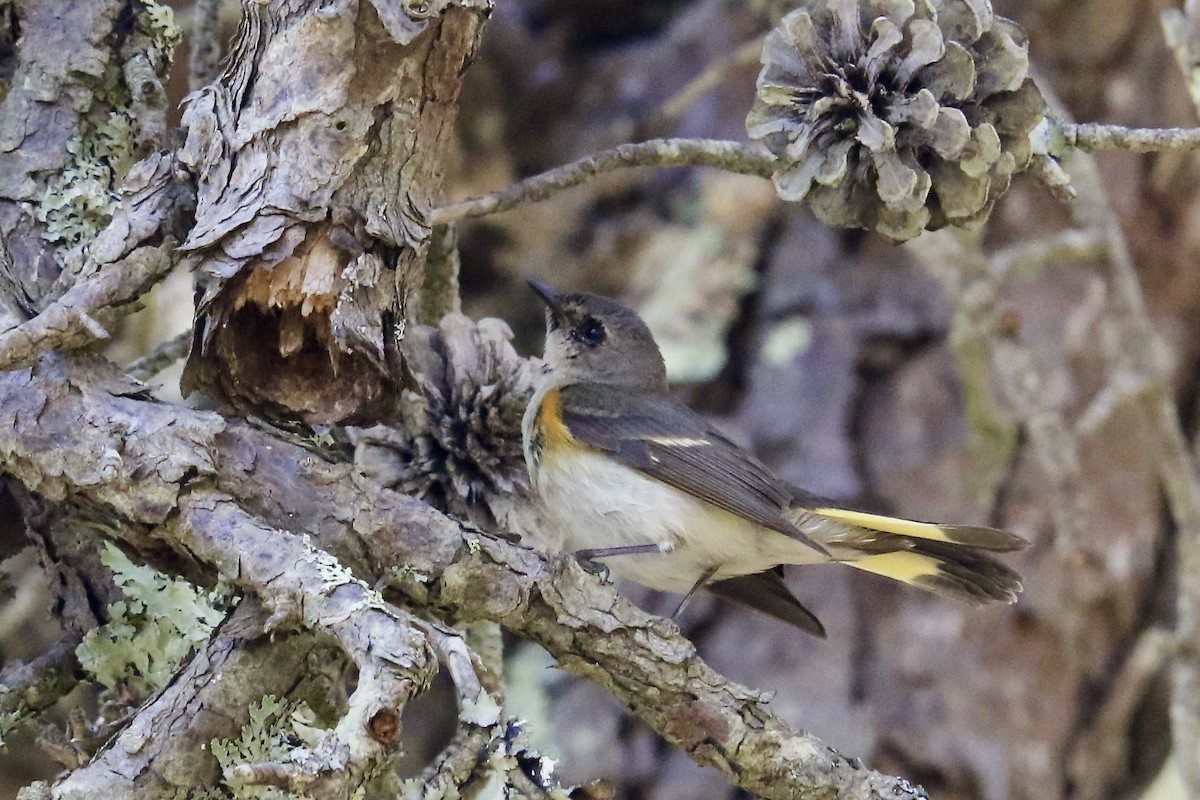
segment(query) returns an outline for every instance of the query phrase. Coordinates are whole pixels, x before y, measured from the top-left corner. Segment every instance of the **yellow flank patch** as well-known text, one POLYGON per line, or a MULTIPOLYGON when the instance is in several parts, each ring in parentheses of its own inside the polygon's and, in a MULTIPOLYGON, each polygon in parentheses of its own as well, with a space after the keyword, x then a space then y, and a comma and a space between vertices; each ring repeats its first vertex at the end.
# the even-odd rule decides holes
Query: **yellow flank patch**
POLYGON ((811 512, 822 517, 875 531, 943 542, 955 542, 938 525, 855 511, 833 508, 817 508, 811 512))
POLYGON ((560 389, 552 389, 543 398, 537 418, 542 446, 550 449, 575 448, 579 445, 562 421, 560 389))
POLYGON ((903 551, 899 552, 871 555, 858 559, 844 562, 851 566, 905 583, 912 583, 920 577, 937 574, 939 570, 935 559, 912 552, 903 551))

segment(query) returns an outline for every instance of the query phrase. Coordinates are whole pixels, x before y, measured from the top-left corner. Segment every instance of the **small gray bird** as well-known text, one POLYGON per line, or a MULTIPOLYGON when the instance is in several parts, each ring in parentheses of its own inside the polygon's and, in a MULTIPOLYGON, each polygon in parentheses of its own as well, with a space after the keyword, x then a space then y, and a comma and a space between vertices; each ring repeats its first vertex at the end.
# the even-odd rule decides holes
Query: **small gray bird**
POLYGON ((986 553, 1016 551, 1028 543, 1016 535, 992 528, 924 523, 846 509, 788 484, 694 412, 669 397, 665 365, 649 329, 633 311, 610 299, 588 294, 561 295, 538 281, 529 282, 548 307, 544 373, 522 421, 524 451, 531 481, 554 522, 565 532, 567 545, 585 562, 601 561, 617 575, 655 589, 692 596, 701 587, 822 637, 823 625, 792 594, 782 579, 782 565, 839 562, 968 603, 1014 602, 1022 587, 1019 575, 986 553))

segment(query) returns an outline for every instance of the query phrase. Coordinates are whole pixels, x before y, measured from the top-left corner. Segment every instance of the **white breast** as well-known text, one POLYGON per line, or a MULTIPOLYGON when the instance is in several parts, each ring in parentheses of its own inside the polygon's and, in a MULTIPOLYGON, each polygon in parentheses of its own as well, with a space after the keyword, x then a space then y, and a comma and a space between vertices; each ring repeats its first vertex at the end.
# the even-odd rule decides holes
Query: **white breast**
POLYGON ((686 593, 709 568, 718 567, 714 580, 758 572, 781 563, 813 563, 824 560, 819 554, 790 537, 761 527, 627 467, 602 454, 584 451, 542 454, 533 482, 544 500, 553 523, 561 527, 569 550, 604 548, 655 543, 664 553, 607 557, 603 562, 616 574, 658 590, 686 593))

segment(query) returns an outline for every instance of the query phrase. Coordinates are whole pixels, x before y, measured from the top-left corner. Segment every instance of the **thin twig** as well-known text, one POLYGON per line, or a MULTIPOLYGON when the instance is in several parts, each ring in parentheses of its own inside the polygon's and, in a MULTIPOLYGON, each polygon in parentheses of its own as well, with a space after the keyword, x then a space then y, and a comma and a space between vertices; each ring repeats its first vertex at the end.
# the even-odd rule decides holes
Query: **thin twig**
POLYGON ((749 145, 732 141, 693 139, 654 139, 643 142, 620 145, 526 179, 514 185, 490 194, 436 208, 429 213, 428 223, 434 225, 501 212, 523 205, 544 200, 561 191, 579 185, 600 174, 618 169, 651 166, 663 167, 694 166, 714 167, 737 173, 770 177, 775 161, 773 157, 749 145))
POLYGON ((1106 258, 1108 250, 1108 238, 1098 231, 1070 229, 1040 239, 1022 242, 996 252, 990 259, 990 269, 994 281, 1028 279, 1046 267, 1073 261, 1094 260, 1106 258))
POLYGON ((129 363, 126 368, 126 372, 139 381, 147 380, 187 355, 190 346, 193 338, 192 330, 187 330, 162 343, 150 352, 129 363))
POLYGON ((1190 151, 1200 149, 1200 128, 1128 128, 1123 126, 1094 123, 1062 124, 1063 145, 1087 152, 1106 150, 1118 150, 1138 152, 1190 151))

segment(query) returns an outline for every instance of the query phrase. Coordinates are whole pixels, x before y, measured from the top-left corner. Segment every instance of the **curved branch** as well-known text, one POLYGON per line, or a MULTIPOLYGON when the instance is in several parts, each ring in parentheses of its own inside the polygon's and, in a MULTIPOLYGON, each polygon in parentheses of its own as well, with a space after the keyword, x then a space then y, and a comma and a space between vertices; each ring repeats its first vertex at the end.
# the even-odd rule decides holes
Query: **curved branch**
MULTIPOLYGON (((260 582, 272 574, 270 557, 289 568, 297 562, 299 538, 281 533, 297 529, 368 581, 385 574, 412 602, 463 620, 492 619, 548 648, 564 668, 608 687, 627 708, 701 764, 715 767, 738 785, 765 798, 795 798, 830 792, 842 797, 914 800, 925 793, 904 780, 869 771, 809 734, 793 730, 769 709, 765 696, 724 678, 705 663, 672 622, 646 614, 568 560, 553 565, 531 550, 469 531, 419 501, 361 480, 347 464, 323 462, 304 448, 272 438, 244 423, 177 406, 111 393, 124 387, 118 368, 101 360, 48 355, 32 370, 0 375, 0 453, 7 469, 32 489, 57 498, 67 497, 146 523, 160 523, 159 536, 180 550, 196 552, 227 575, 260 582), (242 533, 205 544, 201 516, 219 511, 241 521, 242 533), (183 524, 162 525, 177 506, 186 510, 183 524), (110 424, 112 419, 143 421, 133 428, 110 424), (251 579, 246 572, 260 559, 263 573, 251 579), (120 453, 119 462, 91 454, 120 453), (57 448, 40 446, 52 436, 57 448)), ((150 549, 154 541, 132 543, 150 549)))
POLYGON ((233 773, 245 782, 278 785, 273 779, 281 776, 288 788, 325 797, 347 797, 385 761, 398 755, 401 712, 407 701, 426 690, 436 670, 435 653, 409 614, 386 604, 381 596, 328 553, 315 548, 305 538, 277 530, 249 514, 221 492, 198 488, 181 497, 179 523, 170 527, 178 546, 215 566, 239 585, 256 593, 273 612, 265 624, 268 633, 284 624, 299 624, 333 637, 358 667, 357 684, 339 723, 310 751, 296 751, 295 761, 267 771, 272 780, 254 781, 262 765, 240 765, 233 773))
POLYGON ((428 224, 434 225, 506 211, 516 207, 544 200, 561 191, 581 184, 603 173, 626 168, 652 166, 662 167, 703 166, 767 178, 772 174, 775 159, 767 153, 747 144, 731 141, 692 139, 652 139, 644 142, 625 144, 584 157, 572 163, 557 167, 490 194, 436 208, 429 213, 428 224))

